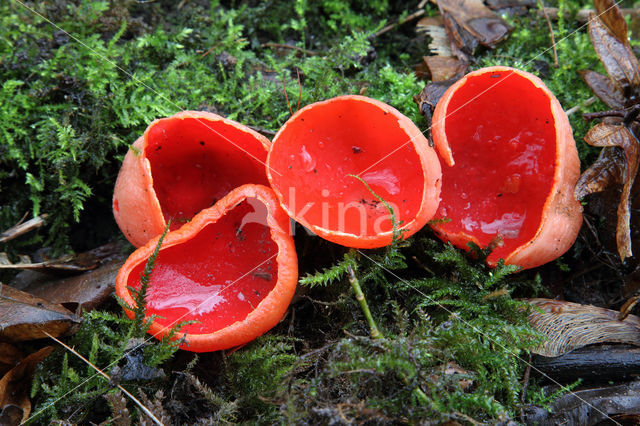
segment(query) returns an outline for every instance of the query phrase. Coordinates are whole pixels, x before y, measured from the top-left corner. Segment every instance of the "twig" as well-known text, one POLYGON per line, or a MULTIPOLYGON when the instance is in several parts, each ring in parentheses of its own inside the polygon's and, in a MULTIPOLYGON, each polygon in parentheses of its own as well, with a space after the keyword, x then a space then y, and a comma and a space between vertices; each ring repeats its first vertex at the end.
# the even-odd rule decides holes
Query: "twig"
POLYGON ((48 216, 48 214, 43 214, 23 223, 21 223, 24 218, 16 225, 10 228, 1 234, 0 235, 0 243, 4 243, 41 226, 45 223, 45 220, 48 216))
POLYGON ((286 87, 285 78, 283 75, 282 80, 283 90, 287 104, 288 107, 290 111, 291 115, 293 115, 293 113, 288 97, 286 87))
MULTIPOLYGON (((548 15, 550 19, 558 19, 560 14, 559 8, 553 7, 544 7, 543 10, 538 10, 537 12, 538 16, 548 15)), ((580 23, 584 23, 588 21, 591 13, 598 13, 593 9, 584 9, 576 12, 575 19, 580 23)), ((625 8, 620 10, 624 16, 629 15, 637 14, 637 9, 629 8, 625 8)), ((571 15, 566 11, 564 16, 568 17, 571 15)))
POLYGON ((267 42, 269 43, 264 43, 260 46, 265 47, 270 47, 286 49, 295 50, 310 56, 314 56, 318 53, 293 45, 277 43, 276 43, 267 42))
POLYGON ((529 354, 529 360, 527 364, 527 366, 524 373, 523 381, 523 385, 521 397, 521 403, 524 404, 526 399, 526 395, 529 381, 531 369, 531 354, 529 354))
POLYGON ((542 10, 545 19, 547 23, 549 29, 554 57, 554 67, 556 68, 559 66, 556 46, 555 39, 551 22, 548 15, 545 10, 544 4, 543 4, 542 0, 538 1, 541 10, 542 10))
POLYGON ((276 135, 276 132, 271 130, 266 129, 261 127, 248 125, 246 126, 250 128, 253 130, 266 136, 272 137, 276 135))
POLYGON ((595 103, 597 98, 594 96, 592 96, 579 105, 576 105, 564 112, 568 116, 569 116, 573 114, 582 108, 589 106, 594 103, 595 103))
POLYGON ((609 110, 605 111, 600 111, 591 113, 587 113, 583 114, 583 118, 587 121, 590 121, 597 118, 610 117, 620 117, 624 118, 626 116, 626 112, 625 111, 617 110, 609 110))
POLYGON ((383 337, 378 329, 376 324, 373 318, 365 297, 363 293, 358 280, 352 267, 348 267, 349 281, 354 291, 356 299, 359 303, 367 321, 370 329, 371 338, 375 339, 383 337))
POLYGON ((418 18, 425 14, 425 10, 423 9, 415 12, 411 14, 406 17, 401 21, 387 25, 374 34, 377 37, 388 32, 396 27, 418 18))
MULTIPOLYGON (((81 359, 90 366, 111 383, 111 377, 98 368, 75 350, 64 343, 44 330, 42 328, 42 332, 55 341, 64 347, 76 356, 81 359)), ((119 384, 115 385, 140 407, 157 425, 164 426, 162 422, 146 407, 142 403, 123 387, 119 384)))

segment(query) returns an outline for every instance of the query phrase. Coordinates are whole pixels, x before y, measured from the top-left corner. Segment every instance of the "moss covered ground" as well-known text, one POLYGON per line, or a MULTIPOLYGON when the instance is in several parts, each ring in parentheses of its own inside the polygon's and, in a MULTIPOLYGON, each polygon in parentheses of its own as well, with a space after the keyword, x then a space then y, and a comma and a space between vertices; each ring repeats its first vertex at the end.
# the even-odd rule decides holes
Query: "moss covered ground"
MULTIPOLYGON (((121 238, 111 214, 112 188, 124 153, 152 120, 186 109, 209 110, 271 134, 291 116, 283 90, 296 108, 300 75, 301 106, 341 94, 364 94, 392 105, 425 129, 427 125, 412 99, 426 84, 416 78, 412 68, 428 53, 428 40, 416 34, 413 22, 376 36, 377 30, 416 11, 418 1, 215 1, 53 0, 42 2, 11 0, 0 3, 0 231, 18 222, 23 215, 50 214, 47 227, 0 247, 12 256, 49 246, 54 253, 79 252, 121 238)), ((585 246, 577 247, 551 266, 516 274, 504 265, 490 271, 482 262, 436 240, 428 229, 403 242, 362 255, 299 233, 301 295, 281 324, 266 336, 234 352, 196 356, 179 352, 166 343, 144 347, 144 365, 164 368, 165 379, 123 381, 135 393, 149 395, 151 405, 161 402, 168 420, 185 424, 199 421, 278 423, 415 423, 421 420, 472 422, 517 421, 523 406, 548 402, 533 382, 523 398, 523 377, 529 350, 541 340, 526 323, 526 307, 514 298, 550 295, 549 289, 568 275, 585 246), (355 270, 383 339, 370 339, 368 325, 349 287, 348 268, 355 270)), ((548 25, 532 8, 525 16, 506 18, 513 29, 509 39, 493 50, 481 50, 471 68, 499 64, 517 67, 539 75, 568 110, 593 96, 576 72, 581 69, 601 69, 582 23, 573 17, 590 2, 562 0, 548 3, 566 13, 553 22, 559 66, 554 68, 548 25)), ((34 423, 116 421, 124 406, 111 397, 119 391, 62 349, 41 366, 33 386, 34 423)), ((81 331, 70 339, 77 349, 100 367, 116 365, 132 339, 141 338, 139 324, 124 318, 115 303, 113 309, 86 314, 81 331)), ((581 140, 588 128, 578 113, 570 116, 581 159, 588 165, 598 154, 581 140)), ((581 111, 607 109, 599 101, 581 111)), ((434 16, 438 9, 429 2, 425 14, 434 16)), ((133 420, 139 416, 133 403, 127 402, 133 420)))

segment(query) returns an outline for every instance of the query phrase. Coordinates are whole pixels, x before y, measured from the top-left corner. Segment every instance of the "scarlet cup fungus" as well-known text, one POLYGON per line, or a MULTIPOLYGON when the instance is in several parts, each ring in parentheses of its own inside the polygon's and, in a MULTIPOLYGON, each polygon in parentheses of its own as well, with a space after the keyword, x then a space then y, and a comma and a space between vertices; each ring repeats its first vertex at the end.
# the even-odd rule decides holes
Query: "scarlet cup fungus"
MULTIPOLYGON (((198 322, 183 327, 180 332, 186 334, 180 348, 196 352, 213 351, 235 347, 251 341, 277 324, 284 315, 296 288, 297 280, 297 258, 290 230, 290 220, 279 204, 272 190, 264 186, 247 184, 233 190, 213 206, 198 213, 190 222, 166 235, 158 255, 146 295, 146 316, 157 315, 149 332, 158 338, 166 336, 171 328, 179 322, 194 320, 198 322)), ((116 277, 116 293, 131 307, 136 306, 128 287, 139 289, 141 274, 158 241, 159 235, 132 253, 116 277)), ((125 310, 129 316, 133 318, 133 311, 125 310)))
POLYGON ((309 105, 295 113, 282 127, 273 140, 267 163, 267 172, 271 185, 285 209, 292 218, 327 240, 350 247, 373 248, 390 244, 392 240, 392 222, 387 208, 357 179, 348 175, 358 175, 369 187, 392 207, 406 237, 416 232, 433 216, 439 201, 441 170, 436 154, 420 131, 408 118, 392 107, 382 102, 362 96, 342 96, 309 105))
POLYGON ((156 120, 149 125, 143 136, 136 141, 126 155, 115 185, 113 201, 113 212, 118 225, 128 240, 136 247, 143 245, 150 239, 161 234, 168 221, 172 220, 172 229, 176 229, 203 209, 209 207, 233 189, 245 183, 268 184, 264 168, 269 142, 265 137, 238 123, 208 112, 184 111, 169 117, 156 120))
POLYGON ((462 248, 472 241, 482 247, 498 243, 486 261, 493 266, 501 257, 508 263, 531 269, 561 256, 574 242, 582 222, 581 205, 574 197, 574 188, 580 172, 579 160, 569 121, 560 104, 540 79, 529 73, 506 67, 491 67, 472 72, 449 88, 436 106, 433 119, 433 138, 437 150, 447 164, 443 170, 442 199, 435 218, 449 218, 450 222, 437 223, 431 226, 442 239, 462 248))

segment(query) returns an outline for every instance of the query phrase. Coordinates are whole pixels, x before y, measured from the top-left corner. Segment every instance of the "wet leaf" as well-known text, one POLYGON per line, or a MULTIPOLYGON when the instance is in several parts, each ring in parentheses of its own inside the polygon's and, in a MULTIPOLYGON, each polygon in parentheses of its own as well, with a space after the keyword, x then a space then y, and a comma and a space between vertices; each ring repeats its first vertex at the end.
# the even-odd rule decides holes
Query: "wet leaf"
POLYGON ((640 67, 626 37, 622 40, 618 39, 614 33, 594 14, 591 14, 589 25, 589 35, 594 48, 610 77, 616 81, 624 88, 636 87, 640 86, 640 67))
MULTIPOLYGON (((446 25, 448 15, 457 24, 457 28, 449 24, 450 29, 461 38, 455 41, 459 48, 467 47, 471 47, 469 40, 465 40, 464 34, 460 31, 461 27, 481 44, 487 47, 493 47, 508 36, 509 28, 505 21, 487 8, 481 0, 437 0, 436 2, 445 20, 446 25)), ((471 50, 471 54, 475 48, 475 45, 471 50)))
POLYGON ((594 71, 586 70, 588 71, 581 71, 580 73, 582 77, 597 97, 610 107, 614 109, 621 109, 624 107, 625 99, 622 88, 611 78, 594 71))
POLYGON ((27 420, 31 411, 31 403, 29 397, 32 376, 38 363, 47 357, 52 351, 54 347, 48 346, 26 357, 15 367, 8 372, 0 381, 0 406, 3 410, 0 416, 4 424, 19 424, 27 420), (10 421, 19 418, 18 423, 4 423, 4 421, 10 421), (18 415, 19 411, 15 407, 19 408, 22 412, 18 415))
POLYGON ((529 321, 532 326, 547 337, 547 341, 543 345, 531 352, 548 357, 556 357, 586 345, 606 342, 613 343, 626 343, 640 346, 640 317, 630 315, 623 320, 618 320, 619 312, 590 305, 583 305, 569 302, 538 298, 525 300, 536 307, 542 309, 543 313, 533 310, 529 317, 529 321))
POLYGON ((585 137, 585 141, 592 146, 607 147, 618 147, 623 149, 625 160, 625 164, 622 175, 623 187, 617 211, 617 221, 616 236, 618 251, 621 260, 632 256, 630 229, 630 218, 631 190, 634 181, 637 174, 640 157, 638 141, 631 131, 626 127, 619 125, 613 125, 605 123, 599 123, 588 131, 585 137))
POLYGON ((596 162, 589 167, 582 175, 576 184, 575 193, 576 199, 582 199, 587 195, 603 191, 608 187, 622 183, 623 171, 625 167, 625 157, 621 150, 611 147, 605 147, 601 152, 596 162))
POLYGON ((115 279, 119 269, 122 265, 124 261, 113 261, 94 270, 86 272, 80 275, 54 280, 42 282, 35 282, 23 288, 24 291, 55 304, 61 304, 73 311, 79 312, 80 309, 85 311, 93 309, 107 300, 114 291, 115 279))
POLYGON ((79 323, 80 319, 66 308, 36 297, 6 285, 0 285, 0 335, 6 339, 14 342, 31 340, 46 337, 43 330, 56 337, 65 334, 75 324, 79 323))

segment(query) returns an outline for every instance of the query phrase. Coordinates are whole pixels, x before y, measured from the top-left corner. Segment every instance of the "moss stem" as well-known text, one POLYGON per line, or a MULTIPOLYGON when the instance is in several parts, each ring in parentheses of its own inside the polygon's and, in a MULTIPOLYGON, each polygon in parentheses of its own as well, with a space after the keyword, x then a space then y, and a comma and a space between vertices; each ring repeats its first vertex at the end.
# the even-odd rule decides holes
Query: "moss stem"
POLYGON ((352 267, 348 267, 349 281, 354 292, 356 300, 358 301, 367 321, 370 328, 370 334, 373 339, 381 338, 382 336, 373 318, 364 294, 361 288, 358 280, 352 267))

